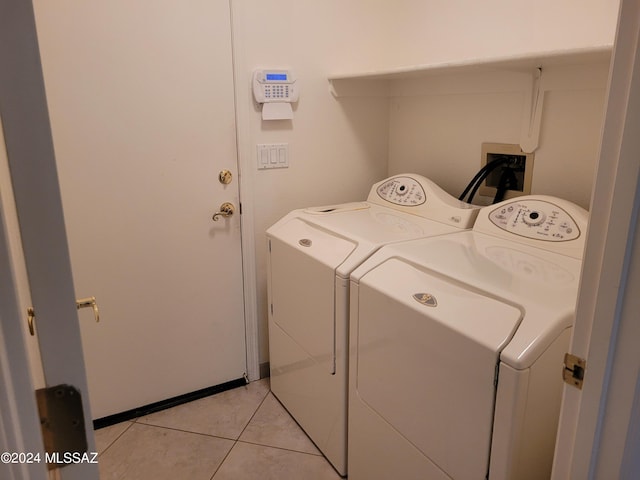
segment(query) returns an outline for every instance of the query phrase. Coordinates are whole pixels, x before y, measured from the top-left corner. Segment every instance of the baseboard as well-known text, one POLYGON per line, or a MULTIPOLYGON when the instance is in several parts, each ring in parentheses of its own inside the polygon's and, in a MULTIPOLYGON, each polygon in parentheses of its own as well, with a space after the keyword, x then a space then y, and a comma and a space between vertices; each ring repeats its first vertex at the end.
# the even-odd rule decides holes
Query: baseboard
POLYGON ((242 386, 246 385, 246 381, 244 377, 218 385, 202 389, 136 408, 122 412, 93 420, 93 426, 95 430, 140 417, 176 406, 242 386))

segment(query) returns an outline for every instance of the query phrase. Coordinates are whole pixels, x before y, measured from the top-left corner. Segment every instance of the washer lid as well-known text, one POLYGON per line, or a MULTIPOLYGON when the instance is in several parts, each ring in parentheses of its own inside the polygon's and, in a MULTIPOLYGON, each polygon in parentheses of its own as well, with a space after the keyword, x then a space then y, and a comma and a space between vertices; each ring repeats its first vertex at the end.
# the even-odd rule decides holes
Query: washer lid
POLYGON ((473 231, 464 231, 431 238, 420 239, 383 247, 351 274, 351 282, 358 282, 366 273, 390 258, 399 257, 412 264, 425 266, 428 270, 450 279, 454 283, 469 286, 512 305, 516 305, 526 314, 513 338, 501 352, 501 360, 516 369, 529 368, 535 361, 565 329, 571 327, 574 317, 581 265, 581 261, 566 255, 556 254, 537 248, 473 231))
POLYGON ((488 469, 495 390, 495 376, 500 350, 507 344, 519 325, 522 315, 518 308, 489 297, 397 258, 390 258, 362 276, 358 292, 358 309, 355 345, 356 353, 356 390, 360 398, 452 478, 484 478, 488 469), (465 452, 464 458, 455 452, 465 452))
MULTIPOLYGON (((519 308, 483 294, 466 285, 440 275, 424 267, 416 265, 402 258, 391 257, 364 275, 360 282, 362 293, 363 287, 375 290, 379 296, 387 297, 387 305, 393 303, 411 310, 412 314, 418 315, 437 323, 447 330, 457 335, 461 335, 497 355, 507 344, 517 329, 523 316, 519 308)), ((400 322, 400 315, 391 315, 395 322, 400 322)), ((360 309, 364 308, 363 302, 361 298, 360 309)), ((463 357, 466 352, 458 352, 463 357)))

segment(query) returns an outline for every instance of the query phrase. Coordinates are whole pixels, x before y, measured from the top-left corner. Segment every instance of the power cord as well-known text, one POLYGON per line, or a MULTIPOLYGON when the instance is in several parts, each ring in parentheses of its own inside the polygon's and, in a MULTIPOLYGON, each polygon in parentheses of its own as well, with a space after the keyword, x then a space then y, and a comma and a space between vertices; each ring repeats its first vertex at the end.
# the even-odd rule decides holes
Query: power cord
POLYGON ((502 157, 492 160, 482 167, 473 178, 459 197, 459 200, 464 201, 466 195, 470 194, 466 202, 471 203, 480 186, 489 174, 498 167, 509 162, 509 157, 502 157))
POLYGON ((516 190, 518 186, 518 181, 513 169, 508 166, 504 167, 501 173, 495 196, 494 197, 493 204, 499 203, 503 200, 507 190, 516 190))

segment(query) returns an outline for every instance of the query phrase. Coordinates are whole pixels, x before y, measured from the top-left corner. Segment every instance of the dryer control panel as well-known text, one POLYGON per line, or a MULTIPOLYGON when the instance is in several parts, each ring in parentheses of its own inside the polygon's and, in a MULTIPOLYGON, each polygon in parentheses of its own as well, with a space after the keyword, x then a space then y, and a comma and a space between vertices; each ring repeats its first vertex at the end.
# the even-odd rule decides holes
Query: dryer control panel
POLYGON ((518 235, 534 239, 557 242, 573 240, 579 237, 581 233, 580 228, 570 215, 560 207, 549 202, 536 200, 516 201, 498 207, 488 215, 491 222, 502 229, 518 235))
POLYGON ((575 258, 582 258, 588 221, 588 212, 574 203, 555 197, 540 195, 529 195, 520 197, 485 207, 481 210, 473 227, 474 231, 529 245, 546 250, 571 256, 575 258))

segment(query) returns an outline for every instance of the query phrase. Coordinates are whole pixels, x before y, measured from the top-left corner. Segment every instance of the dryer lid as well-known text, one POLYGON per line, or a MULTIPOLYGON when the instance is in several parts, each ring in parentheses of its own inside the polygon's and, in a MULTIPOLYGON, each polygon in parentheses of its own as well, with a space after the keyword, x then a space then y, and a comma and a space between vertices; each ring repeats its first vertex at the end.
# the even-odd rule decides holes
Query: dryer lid
POLYGON ((352 202, 350 203, 340 204, 311 207, 304 209, 304 212, 314 215, 327 215, 344 212, 350 211, 361 210, 370 208, 369 204, 365 202, 352 202))
POLYGON ((357 246, 357 243, 331 232, 310 224, 298 218, 292 218, 280 225, 277 237, 282 241, 318 261, 323 264, 335 269, 350 255, 357 246))

